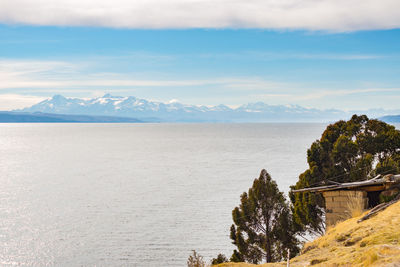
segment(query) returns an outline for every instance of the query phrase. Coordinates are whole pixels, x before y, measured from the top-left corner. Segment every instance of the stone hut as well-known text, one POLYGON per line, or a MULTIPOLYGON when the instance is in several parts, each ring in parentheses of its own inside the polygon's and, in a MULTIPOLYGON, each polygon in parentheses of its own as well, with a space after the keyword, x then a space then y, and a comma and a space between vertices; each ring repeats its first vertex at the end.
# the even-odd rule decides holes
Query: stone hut
POLYGON ((309 192, 322 193, 325 200, 326 208, 325 206, 326 216, 325 220, 327 228, 334 225, 338 222, 345 220, 359 214, 353 214, 356 212, 360 212, 374 207, 379 204, 382 199, 389 200, 400 193, 400 175, 391 175, 379 176, 369 180, 349 183, 336 183, 331 185, 295 190, 292 192, 309 192))

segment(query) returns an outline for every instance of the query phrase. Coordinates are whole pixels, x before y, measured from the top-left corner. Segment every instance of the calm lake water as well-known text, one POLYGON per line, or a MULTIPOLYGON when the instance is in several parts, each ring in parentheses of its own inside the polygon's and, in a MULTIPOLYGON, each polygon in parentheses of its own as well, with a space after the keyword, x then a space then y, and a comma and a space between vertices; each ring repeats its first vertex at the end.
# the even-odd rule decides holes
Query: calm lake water
POLYGON ((232 223, 231 211, 239 202, 240 194, 248 189, 264 167, 286 193, 291 184, 295 183, 299 174, 306 169, 306 151, 313 141, 319 138, 326 125, 322 124, 0 124, 0 265, 47 266, 184 266, 193 248, 208 260, 220 253, 231 255, 233 247, 229 238, 229 228, 232 223))

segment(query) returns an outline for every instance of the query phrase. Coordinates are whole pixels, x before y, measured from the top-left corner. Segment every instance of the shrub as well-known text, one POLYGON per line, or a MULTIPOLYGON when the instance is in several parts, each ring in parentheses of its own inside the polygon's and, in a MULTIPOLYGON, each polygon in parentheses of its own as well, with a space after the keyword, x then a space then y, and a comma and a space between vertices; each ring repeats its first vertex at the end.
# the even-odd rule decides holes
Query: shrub
POLYGON ((198 253, 194 250, 192 250, 193 254, 188 257, 187 263, 188 267, 205 267, 207 266, 201 255, 197 254, 198 253))
POLYGON ((217 258, 213 258, 211 262, 212 265, 215 265, 220 264, 226 262, 228 262, 228 260, 225 255, 221 254, 218 254, 217 258))

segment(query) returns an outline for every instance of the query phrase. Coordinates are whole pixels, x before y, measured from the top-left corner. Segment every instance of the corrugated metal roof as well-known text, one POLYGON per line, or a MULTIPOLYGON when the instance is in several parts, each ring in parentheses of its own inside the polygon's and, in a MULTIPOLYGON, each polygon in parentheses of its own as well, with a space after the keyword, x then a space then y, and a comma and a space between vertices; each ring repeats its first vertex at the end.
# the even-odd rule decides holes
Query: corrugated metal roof
POLYGON ((400 175, 394 175, 390 174, 383 177, 380 175, 372 179, 364 181, 353 182, 349 183, 340 183, 332 185, 330 185, 315 187, 293 190, 294 193, 303 192, 320 192, 337 190, 350 189, 360 188, 361 190, 363 187, 374 186, 380 186, 378 185, 384 186, 388 185, 391 186, 391 185, 400 183, 400 175))

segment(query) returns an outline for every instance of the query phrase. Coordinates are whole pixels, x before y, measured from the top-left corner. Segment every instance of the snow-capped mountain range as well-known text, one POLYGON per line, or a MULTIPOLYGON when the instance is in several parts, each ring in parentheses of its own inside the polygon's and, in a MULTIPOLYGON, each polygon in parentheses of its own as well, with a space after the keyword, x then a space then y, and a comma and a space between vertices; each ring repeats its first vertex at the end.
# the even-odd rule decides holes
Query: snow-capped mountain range
MULTIPOLYGON (((68 98, 58 95, 27 108, 18 111, 34 113, 37 112, 46 113, 84 115, 107 116, 112 116, 136 118, 145 121, 188 122, 293 122, 297 121, 306 122, 326 122, 341 119, 346 119, 354 113, 360 113, 356 111, 350 112, 346 112, 339 110, 324 110, 305 108, 298 105, 269 105, 262 102, 245 104, 236 108, 231 108, 225 105, 212 106, 196 105, 189 105, 183 104, 177 101, 171 101, 167 103, 149 101, 131 96, 127 97, 115 96, 107 94, 103 96, 90 99, 68 98)), ((386 111, 382 110, 367 112, 370 116, 376 117, 388 114, 391 114, 386 111)))

